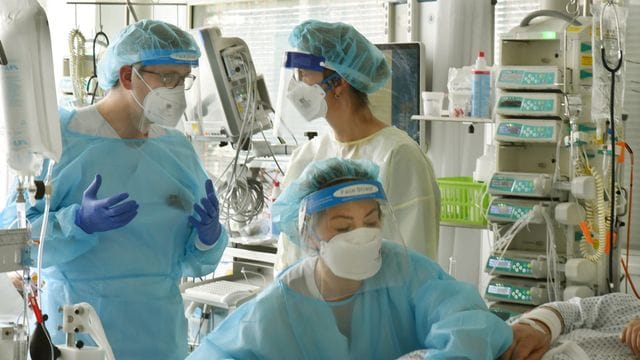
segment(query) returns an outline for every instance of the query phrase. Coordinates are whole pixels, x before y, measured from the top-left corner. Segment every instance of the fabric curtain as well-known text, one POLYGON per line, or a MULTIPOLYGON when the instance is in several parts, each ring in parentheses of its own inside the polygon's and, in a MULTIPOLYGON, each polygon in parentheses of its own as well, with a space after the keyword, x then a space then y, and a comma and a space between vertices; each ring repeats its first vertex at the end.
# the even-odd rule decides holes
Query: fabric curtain
MULTIPOLYGON (((439 0, 438 5, 436 23, 436 39, 433 69, 433 91, 447 92, 448 71, 451 66, 457 68, 474 64, 479 51, 484 51, 491 65, 493 40, 492 30, 493 16, 493 8, 490 0, 439 0)), ((482 155, 485 141, 485 125, 474 125, 474 134, 468 133, 469 125, 452 123, 432 122, 431 129, 429 156, 433 162, 438 177, 459 176, 471 176, 474 169, 476 158, 482 155)), ((481 253, 481 230, 441 226, 438 261, 446 271, 449 266, 449 258, 454 257, 457 265, 456 278, 477 285, 479 280, 478 275, 482 259, 477 255, 481 253)))

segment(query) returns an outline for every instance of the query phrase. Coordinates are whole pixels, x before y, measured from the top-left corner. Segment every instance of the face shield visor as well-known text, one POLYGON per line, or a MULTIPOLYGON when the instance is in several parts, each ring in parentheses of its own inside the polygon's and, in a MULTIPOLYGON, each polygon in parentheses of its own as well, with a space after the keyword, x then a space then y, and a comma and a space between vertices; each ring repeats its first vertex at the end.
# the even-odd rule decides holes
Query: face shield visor
POLYGON ((278 98, 276 106, 276 123, 274 127, 276 132, 279 136, 284 135, 280 129, 297 121, 310 121, 326 117, 327 105, 325 96, 332 86, 331 80, 340 77, 336 72, 325 77, 325 71, 330 69, 325 64, 323 57, 301 52, 287 51, 285 55, 279 81, 278 98))
POLYGON ((387 201, 381 184, 374 180, 346 180, 306 196, 301 203, 298 218, 300 233, 301 259, 287 271, 283 275, 282 279, 291 289, 315 299, 334 302, 350 298, 357 294, 386 287, 403 285, 406 278, 408 262, 408 255, 393 213, 387 201))

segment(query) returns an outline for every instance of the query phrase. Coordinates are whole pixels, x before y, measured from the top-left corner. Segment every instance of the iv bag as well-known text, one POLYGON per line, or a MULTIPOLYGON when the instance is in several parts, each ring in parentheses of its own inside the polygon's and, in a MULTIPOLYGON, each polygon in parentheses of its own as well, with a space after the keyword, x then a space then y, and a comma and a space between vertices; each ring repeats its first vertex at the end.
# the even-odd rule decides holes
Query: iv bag
POLYGON ((61 143, 59 122, 49 27, 45 12, 36 0, 1 0, 0 5, 0 42, 2 47, 0 55, 0 119, 4 122, 8 143, 8 165, 22 175, 39 175, 44 158, 58 161, 61 151, 61 143))

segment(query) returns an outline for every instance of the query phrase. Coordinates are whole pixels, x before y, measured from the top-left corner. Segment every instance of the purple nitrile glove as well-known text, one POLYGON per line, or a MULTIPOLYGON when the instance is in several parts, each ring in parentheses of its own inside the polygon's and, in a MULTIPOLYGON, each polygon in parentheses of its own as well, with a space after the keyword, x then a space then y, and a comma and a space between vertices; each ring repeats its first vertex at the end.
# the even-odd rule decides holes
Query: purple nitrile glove
POLYGON ((197 220, 193 215, 188 218, 191 225, 195 228, 202 243, 209 246, 214 245, 221 233, 222 227, 219 221, 219 203, 211 180, 207 179, 205 183, 206 197, 204 197, 200 200, 200 204, 197 203, 193 205, 194 210, 199 216, 201 220, 197 220))
POLYGON ((101 199, 96 198, 102 180, 100 175, 98 174, 84 192, 81 204, 76 214, 75 220, 75 224, 88 234, 96 232, 102 232, 119 228, 129 223, 137 214, 138 205, 136 201, 132 200, 120 203, 130 196, 127 192, 101 199))

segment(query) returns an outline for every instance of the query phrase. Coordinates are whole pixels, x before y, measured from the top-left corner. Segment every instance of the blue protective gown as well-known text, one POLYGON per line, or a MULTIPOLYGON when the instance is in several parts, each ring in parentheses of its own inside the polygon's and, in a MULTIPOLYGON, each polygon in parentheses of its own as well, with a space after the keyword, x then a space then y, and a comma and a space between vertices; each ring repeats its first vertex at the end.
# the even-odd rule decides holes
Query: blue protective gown
MULTIPOLYGON (((193 211, 192 205, 206 194, 204 184, 207 176, 192 146, 180 132, 167 129, 166 135, 145 139, 125 139, 98 137, 79 133, 67 128, 75 113, 63 110, 61 114, 63 147, 61 159, 53 168, 53 190, 47 237, 44 247, 43 276, 46 283, 43 293, 43 310, 50 316, 46 324, 56 344, 64 343, 63 334, 55 328, 61 321, 57 308, 61 305, 88 302, 93 306, 100 317, 116 359, 183 359, 187 354, 187 325, 178 283, 182 276, 200 276, 214 271, 228 241, 224 230, 213 247, 206 251, 196 249, 197 232, 189 225, 187 218, 193 211), (122 228, 88 235, 73 222, 85 189, 92 182, 96 174, 101 174, 103 179, 97 197, 102 198, 126 191, 139 205, 137 217, 122 228)), ((45 201, 38 201, 26 214, 38 235, 45 201)))
POLYGON ((457 281, 442 271, 440 267, 427 258, 412 251, 408 256, 400 256, 400 247, 394 243, 384 241, 382 253, 383 265, 378 274, 364 282, 361 292, 344 301, 330 303, 308 297, 294 290, 285 283, 286 271, 256 298, 240 307, 207 336, 200 346, 189 356, 187 360, 221 359, 393 359, 418 349, 429 349, 425 359, 494 359, 504 352, 512 342, 512 329, 496 316, 489 312, 475 288, 468 284, 457 281), (332 306, 341 306, 353 301, 350 339, 342 335, 336 323, 332 306), (403 268, 398 259, 409 260, 409 266, 403 268), (398 272, 404 273, 404 281, 398 282, 398 272))

